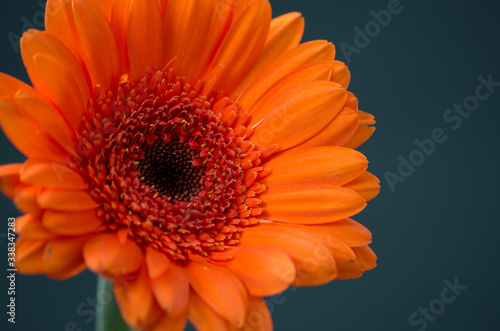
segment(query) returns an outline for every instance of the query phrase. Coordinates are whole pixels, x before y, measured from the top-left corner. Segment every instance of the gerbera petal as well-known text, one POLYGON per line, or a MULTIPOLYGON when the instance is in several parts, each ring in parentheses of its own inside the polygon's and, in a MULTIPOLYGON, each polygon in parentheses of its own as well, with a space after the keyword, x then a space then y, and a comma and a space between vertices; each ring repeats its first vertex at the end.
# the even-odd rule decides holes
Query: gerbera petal
POLYGON ((285 52, 266 65, 261 71, 261 75, 251 83, 238 99, 239 105, 244 110, 249 109, 270 87, 296 69, 304 65, 315 62, 322 61, 333 60, 335 53, 335 49, 332 44, 325 41, 315 41, 302 44, 285 52))
POLYGON ((251 139, 257 147, 262 148, 269 145, 276 144, 283 150, 285 150, 299 144, 313 136, 326 127, 341 110, 346 99, 345 90, 335 83, 322 81, 305 83, 287 91, 271 102, 259 109, 258 113, 252 114, 250 126, 254 126, 255 130, 251 139))
POLYGON ((54 233, 61 235, 81 235, 90 233, 96 230, 102 225, 102 221, 97 216, 95 210, 68 212, 62 211, 44 210, 42 221, 43 226, 54 233))
POLYGON ((189 280, 190 285, 203 300, 208 303, 211 308, 230 322, 233 326, 240 327, 243 325, 246 315, 246 300, 244 290, 238 280, 223 268, 207 263, 190 262, 184 269, 189 280))
POLYGON ((171 264, 168 270, 162 275, 151 280, 152 289, 159 304, 169 316, 179 316, 187 311, 189 299, 189 284, 187 278, 177 265, 171 264))
POLYGON ((163 38, 160 12, 160 8, 157 1, 132 0, 130 6, 130 14, 128 25, 128 51, 132 80, 136 80, 142 78, 147 74, 156 72, 160 63, 163 38))
POLYGON ((14 198, 15 190, 20 181, 20 170, 23 164, 18 163, 16 164, 8 164, 0 166, 0 189, 6 196, 10 198, 14 198))
POLYGON ((64 163, 66 159, 66 155, 53 139, 47 135, 46 131, 34 120, 22 111, 15 105, 12 99, 10 102, 0 101, 0 124, 4 133, 16 147, 20 151, 26 156, 36 158, 47 158, 59 161, 64 163))
POLYGON ((372 135, 375 130, 373 126, 375 123, 374 117, 371 115, 362 111, 358 111, 359 121, 358 127, 354 134, 351 138, 348 143, 346 143, 345 147, 352 148, 357 148, 362 144, 372 135))
POLYGON ((35 216, 31 215, 31 220, 23 227, 22 234, 24 238, 28 239, 47 240, 56 239, 59 237, 44 227, 41 222, 39 216, 35 216))
POLYGON ((287 185, 324 183, 341 186, 347 183, 361 175, 367 167, 368 163, 364 155, 354 150, 341 147, 326 146, 324 147, 315 147, 296 151, 292 149, 285 151, 274 157, 267 163, 262 166, 270 169, 271 175, 266 177, 262 182, 270 188, 287 185))
POLYGON ((357 178, 350 182, 343 186, 360 194, 367 202, 377 196, 380 190, 380 182, 378 178, 369 172, 365 172, 357 178))
POLYGON ((0 100, 11 97, 19 90, 23 88, 31 88, 30 86, 19 80, 3 73, 0 73, 0 100))
POLYGON ((34 30, 30 30, 24 34, 21 43, 21 48, 23 60, 35 88, 50 98, 61 110, 74 127, 77 128, 81 120, 81 117, 86 107, 86 103, 90 96, 89 89, 89 82, 88 73, 84 71, 82 59, 78 58, 63 44, 57 39, 48 33, 34 30), (59 73, 54 76, 54 72, 59 73))
POLYGON ((301 230, 277 224, 261 224, 260 226, 246 229, 241 239, 241 243, 242 247, 267 245, 279 247, 283 250, 290 256, 296 267, 296 278, 292 285, 305 286, 310 286, 324 284, 336 278, 337 272, 334 258, 328 249, 322 242, 311 235, 301 230))
POLYGON ((15 229, 16 233, 21 233, 26 226, 28 224, 34 221, 34 217, 33 216, 29 214, 25 214, 16 218, 16 224, 15 229))
POLYGON ((147 246, 146 251, 146 255, 145 257, 149 275, 153 279, 165 273, 170 267, 171 263, 167 256, 152 248, 147 246))
POLYGON ((16 241, 16 259, 15 263, 16 269, 20 272, 27 274, 37 274, 43 272, 43 257, 45 242, 45 240, 35 240, 23 238, 22 234, 16 241))
POLYGON ((302 37, 304 26, 304 20, 299 12, 291 12, 273 19, 271 22, 268 36, 263 50, 260 56, 250 71, 242 82, 235 91, 235 93, 240 94, 257 75, 261 72, 263 67, 282 53, 298 45, 302 37))
POLYGON ((76 156, 73 139, 75 135, 73 131, 61 115, 57 109, 40 97, 30 89, 22 89, 17 92, 15 96, 15 101, 21 111, 32 118, 43 128, 46 133, 54 139, 58 146, 60 146, 70 153, 76 156))
POLYGON ((198 331, 211 331, 215 330, 220 331, 231 331, 235 329, 234 327, 229 324, 229 322, 224 319, 211 308, 195 291, 191 291, 190 296, 188 311, 189 319, 198 331))
POLYGON ((158 320, 154 325, 148 327, 148 331, 180 331, 184 330, 187 322, 187 311, 180 315, 174 316, 165 315, 158 320))
POLYGON ((73 1, 63 0, 48 0, 47 2, 45 14, 45 27, 47 32, 60 40, 62 44, 67 45, 72 49, 79 54, 83 54, 81 47, 80 42, 73 15, 73 1))
POLYGON ((48 209, 63 211, 83 211, 93 209, 99 206, 93 199, 89 194, 83 191, 79 191, 52 189, 44 189, 38 197, 38 203, 41 208, 48 209))
POLYGON ((268 104, 281 97, 282 94, 289 90, 306 83, 314 81, 325 81, 331 79, 333 61, 321 61, 299 67, 280 80, 265 92, 258 101, 253 104, 247 112, 253 115, 254 121, 258 121, 264 114, 259 110, 268 104))
POLYGON ((151 288, 147 271, 147 267, 143 264, 135 278, 130 280, 125 279, 123 284, 119 281, 115 281, 115 285, 114 287, 118 305, 121 309, 123 313, 122 315, 128 324, 135 328, 142 328, 142 326, 153 324, 160 316, 162 312, 157 305, 151 288))
POLYGON ((129 59, 127 41, 128 37, 127 33, 128 29, 130 9, 130 4, 131 0, 123 0, 121 1, 114 1, 113 4, 110 21, 112 30, 116 41, 117 49, 119 55, 120 65, 120 72, 129 72, 130 65, 129 64, 129 59))
POLYGON ((42 189, 39 187, 28 185, 18 185, 15 192, 14 197, 14 202, 17 208, 26 213, 30 213, 38 215, 41 211, 37 201, 38 196, 42 189))
POLYGON ((337 274, 336 279, 342 279, 360 277, 364 270, 361 265, 361 264, 356 261, 357 256, 353 248, 349 247, 344 241, 337 236, 337 234, 332 232, 332 223, 329 224, 308 226, 304 225, 290 224, 277 224, 277 226, 295 229, 299 230, 312 236, 323 244, 328 250, 334 258, 338 274, 337 274))
POLYGON ((69 278, 85 270, 86 266, 82 256, 82 248, 85 242, 89 238, 83 237, 78 238, 67 238, 48 241, 45 246, 43 254, 43 270, 46 275, 52 278, 59 279, 69 278))
POLYGON ((351 219, 346 219, 333 223, 330 225, 319 225, 318 228, 327 228, 328 226, 328 231, 342 240, 351 247, 356 246, 363 246, 371 243, 372 236, 369 230, 361 224, 351 219))
POLYGON ((333 120, 327 127, 317 134, 294 148, 295 149, 318 146, 344 146, 354 134, 357 129, 359 120, 357 113, 349 108, 345 107, 333 120))
POLYGON ((45 187, 64 189, 83 190, 89 187, 88 185, 79 174, 75 172, 70 168, 58 162, 40 159, 28 159, 22 166, 20 173, 21 181, 26 184, 30 184, 45 187))
POLYGON ((350 81, 350 73, 347 66, 342 62, 338 61, 333 61, 333 71, 332 75, 331 80, 339 84, 346 89, 347 89, 350 81))
POLYGON ((254 64, 263 48, 269 28, 269 24, 271 20, 271 8, 269 2, 265 0, 254 0, 246 7, 228 32, 222 43, 206 77, 207 84, 203 92, 206 92, 213 89, 220 89, 229 95, 234 89, 236 84, 242 80, 254 64))
POLYGON ((114 86, 117 82, 119 77, 119 58, 116 43, 110 26, 105 15, 97 8, 92 4, 83 0, 73 0, 73 12, 75 24, 80 38, 83 51, 88 66, 96 80, 96 84, 102 85, 103 90, 107 90, 114 86))
POLYGON ((122 244, 116 234, 103 234, 94 237, 87 242, 83 248, 83 257, 88 267, 96 273, 104 273, 108 275, 114 275, 118 276, 131 274, 139 269, 143 262, 143 253, 137 244, 133 241, 128 239, 122 244))
POLYGON ((376 260, 377 258, 373 251, 369 246, 365 245, 366 246, 354 247, 353 250, 354 250, 356 254, 358 259, 362 259, 362 262, 364 270, 365 271, 373 269, 376 265, 376 260))
POLYGON ((234 255, 234 259, 227 265, 228 269, 238 276, 238 277, 245 286, 251 295, 258 296, 270 296, 281 292, 285 290, 295 278, 295 267, 289 256, 279 248, 270 246, 256 246, 236 249, 234 255))
POLYGON ((268 191, 261 195, 264 209, 263 217, 281 222, 289 223, 312 224, 328 223, 342 219, 353 215, 361 211, 366 205, 365 200, 357 193, 348 189, 328 184, 319 183, 315 184, 294 184, 288 187, 280 187, 268 191))
POLYGON ((206 44, 207 32, 210 27, 212 21, 213 7, 212 1, 208 0, 194 1, 196 0, 172 0, 168 3, 163 22, 164 36, 168 41, 163 43, 164 53, 164 62, 166 63, 175 58, 172 66, 176 73, 190 73, 191 76, 197 75, 192 81, 196 81, 201 68, 199 61, 200 55, 206 52, 206 44))
POLYGON ((246 320, 244 327, 243 325, 242 331, 273 331, 273 326, 270 312, 265 302, 262 298, 258 297, 251 297, 249 301, 249 311, 246 320))

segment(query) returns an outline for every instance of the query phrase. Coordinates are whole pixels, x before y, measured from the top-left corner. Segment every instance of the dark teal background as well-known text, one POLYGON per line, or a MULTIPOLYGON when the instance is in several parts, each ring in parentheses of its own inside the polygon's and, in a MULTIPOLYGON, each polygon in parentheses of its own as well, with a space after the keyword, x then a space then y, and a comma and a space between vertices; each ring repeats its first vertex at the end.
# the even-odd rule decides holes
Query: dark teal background
MULTIPOLYGON (((291 11, 302 11, 306 21, 304 40, 327 39, 337 45, 337 59, 348 62, 352 77, 350 89, 359 98, 360 108, 376 116, 376 133, 360 150, 371 160, 369 169, 381 179, 382 193, 355 219, 366 225, 374 234, 372 247, 379 257, 378 266, 358 280, 336 281, 321 287, 290 290, 271 300, 275 330, 499 330, 500 291, 499 274, 500 214, 498 210, 499 187, 500 87, 454 130, 442 117, 445 112, 475 92, 479 75, 500 82, 500 7, 495 2, 482 0, 475 2, 403 0, 387 26, 373 32, 369 43, 347 58, 340 46, 342 42, 355 46, 355 28, 373 27, 371 11, 387 10, 388 1, 364 1, 272 0, 274 16, 291 11), (441 128, 447 137, 403 182, 395 183, 393 193, 383 174, 398 174, 399 157, 406 159, 418 148, 413 141, 428 139, 435 128, 441 128), (453 283, 455 277, 460 285, 467 286, 453 302, 441 304, 441 293, 446 288, 445 279, 453 283), (415 312, 430 305, 436 312, 426 324, 410 325, 409 318, 415 312)), ((5 236, 8 217, 20 215, 9 200, 2 196, 0 200, 0 251, 5 252, 0 265, 0 315, 2 330, 73 330, 93 330, 93 311, 96 277, 88 272, 66 281, 52 281, 43 276, 16 276, 16 325, 6 324, 7 284, 6 277, 7 243, 5 236)), ((30 23, 41 8, 35 1, 10 2, 0 12, 0 71, 28 81, 20 57, 11 47, 7 33, 21 34, 24 16, 30 23)), ((0 164, 21 161, 22 157, 2 135, 0 139, 0 164)))

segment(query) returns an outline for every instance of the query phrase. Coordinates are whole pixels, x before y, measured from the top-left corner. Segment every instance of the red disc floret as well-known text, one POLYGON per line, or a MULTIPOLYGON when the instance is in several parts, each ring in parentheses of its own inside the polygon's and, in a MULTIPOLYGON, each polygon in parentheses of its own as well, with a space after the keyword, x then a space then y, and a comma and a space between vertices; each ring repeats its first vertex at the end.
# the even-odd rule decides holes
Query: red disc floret
POLYGON ((266 188, 257 181, 268 172, 260 167, 260 154, 248 139, 252 132, 244 126, 247 116, 240 114, 235 103, 218 92, 214 92, 209 95, 201 95, 202 81, 193 86, 170 70, 149 75, 136 83, 124 79, 116 92, 101 93, 91 101, 79 131, 79 149, 81 158, 73 162, 89 183, 89 193, 99 205, 97 213, 108 231, 126 231, 127 235, 143 247, 148 246, 165 253, 172 259, 185 260, 190 252, 206 257, 212 252, 222 251, 237 244, 244 227, 258 224, 256 217, 262 213, 258 196, 266 188))

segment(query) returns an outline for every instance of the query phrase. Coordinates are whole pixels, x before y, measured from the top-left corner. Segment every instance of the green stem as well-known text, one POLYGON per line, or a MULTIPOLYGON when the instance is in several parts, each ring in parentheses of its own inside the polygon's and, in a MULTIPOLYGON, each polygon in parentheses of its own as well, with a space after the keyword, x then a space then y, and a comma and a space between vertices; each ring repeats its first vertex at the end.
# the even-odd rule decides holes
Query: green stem
POLYGON ((107 280, 101 277, 98 277, 97 292, 96 317, 96 331, 129 331, 133 330, 122 320, 121 314, 115 300, 113 288, 113 282, 107 280))

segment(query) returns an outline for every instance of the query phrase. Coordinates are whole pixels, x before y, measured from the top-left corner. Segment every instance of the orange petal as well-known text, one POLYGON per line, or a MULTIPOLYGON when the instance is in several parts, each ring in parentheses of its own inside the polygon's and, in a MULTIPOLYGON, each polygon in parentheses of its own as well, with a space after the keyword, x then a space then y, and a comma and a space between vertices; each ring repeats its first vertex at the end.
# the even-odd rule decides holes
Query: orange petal
POLYGON ((278 247, 285 251, 291 258, 296 267, 296 278, 293 285, 304 286, 310 286, 324 284, 336 278, 337 272, 334 258, 328 249, 322 242, 306 232, 285 225, 271 224, 262 224, 257 227, 245 229, 244 233, 241 239, 240 243, 242 247, 251 246, 269 245, 278 247))
POLYGON ((93 73, 97 84, 100 84, 104 90, 109 90, 117 83, 119 76, 119 58, 116 43, 110 26, 105 15, 94 5, 84 0, 73 0, 73 13, 75 23, 89 70, 93 73))
POLYGON ((361 276, 364 269, 360 263, 356 260, 357 256, 353 248, 349 247, 345 242, 336 236, 332 231, 331 225, 336 223, 330 223, 332 224, 316 225, 311 226, 290 224, 281 224, 278 226, 283 227, 294 228, 310 235, 325 245, 335 260, 336 267, 338 273, 336 279, 347 279, 361 276))
POLYGON ((123 0, 121 1, 114 1, 110 20, 111 24, 111 28, 113 32, 116 43, 119 56, 120 60, 120 72, 127 73, 129 72, 129 61, 127 41, 128 37, 128 29, 130 9, 130 4, 131 0, 123 0))
POLYGON ((116 3, 116 1, 112 0, 87 0, 94 4, 100 11, 104 13, 108 21, 110 21, 111 13, 114 3, 116 3))
POLYGON ((149 275, 153 279, 165 273, 169 268, 171 264, 170 260, 168 259, 166 255, 150 247, 146 247, 146 255, 145 257, 149 275))
POLYGON ((0 99, 8 98, 14 96, 18 90, 25 88, 31 88, 30 86, 13 77, 10 76, 3 73, 0 73, 0 99))
POLYGON ((211 264, 205 263, 190 262, 184 269, 189 280, 191 286, 212 309, 230 322, 233 326, 240 327, 243 325, 246 314, 246 301, 245 292, 238 280, 222 267, 219 267, 211 264))
POLYGON ((375 176, 368 172, 365 172, 357 178, 343 186, 354 191, 361 195, 367 202, 377 196, 380 190, 379 179, 375 176))
POLYGON ((160 64, 162 43, 163 42, 160 9, 158 1, 131 0, 128 28, 128 50, 130 65, 131 77, 134 81, 143 77, 149 73, 154 73, 158 68, 160 64))
POLYGON ((188 311, 189 320, 194 326, 198 331, 233 331, 235 328, 232 326, 218 314, 203 300, 200 297, 195 291, 191 291, 190 296, 188 311))
POLYGON ((362 259, 362 263, 364 268, 364 271, 370 270, 376 267, 376 261, 377 257, 373 251, 369 246, 365 245, 365 246, 358 247, 354 247, 353 250, 354 250, 356 254, 358 259, 362 259))
POLYGON ((24 34, 21 43, 21 49, 24 63, 27 68, 31 80, 36 88, 51 99, 65 115, 75 129, 81 121, 81 117, 86 108, 88 100, 90 96, 89 89, 89 79, 82 60, 78 58, 63 44, 57 39, 48 33, 30 30, 24 34), (54 72, 59 73, 54 76, 54 72))
POLYGON ((359 123, 358 127, 356 131, 349 141, 345 146, 349 148, 354 148, 353 149, 358 147, 362 144, 372 135, 375 130, 373 126, 375 123, 374 117, 371 115, 362 111, 358 111, 359 119, 359 123))
POLYGON ((240 94, 248 85, 251 81, 255 79, 261 71, 264 66, 284 52, 298 45, 302 37, 304 26, 304 20, 299 12, 293 12, 274 18, 271 22, 269 32, 264 48, 260 56, 250 71, 242 82, 235 91, 236 94, 240 94))
POLYGON ((93 209, 99 206, 87 192, 81 191, 75 191, 51 189, 44 189, 38 197, 38 203, 42 209, 49 209, 63 211, 83 211, 93 209))
POLYGON ((30 223, 35 221, 34 218, 34 216, 30 214, 25 214, 25 215, 17 217, 16 219, 15 230, 16 233, 21 233, 26 226, 30 223))
POLYGON ((281 97, 281 94, 286 92, 286 91, 312 81, 325 81, 331 79, 332 67, 333 61, 321 61, 299 67, 283 78, 276 83, 265 92, 258 101, 253 104, 247 112, 253 115, 253 121, 258 122, 261 118, 261 116, 265 116, 266 114, 259 110, 263 107, 272 102, 277 98, 281 97))
POLYGON ((62 44, 66 45, 79 54, 83 53, 81 49, 80 41, 73 16, 73 1, 63 0, 48 0, 46 5, 45 18, 45 27, 47 32, 60 40, 62 44))
POLYGON ((114 275, 118 276, 131 274, 139 269, 143 262, 143 253, 137 244, 133 241, 127 238, 124 244, 121 244, 116 234, 103 234, 94 237, 86 243, 83 249, 83 257, 88 267, 93 271, 97 273, 104 273, 108 275, 114 275))
POLYGON ((29 239, 46 240, 53 239, 57 239, 58 237, 57 235, 51 232, 43 226, 41 220, 40 222, 39 216, 35 216, 31 215, 31 220, 26 224, 21 232, 24 238, 29 239))
POLYGON ((295 149, 318 146, 344 146, 354 134, 358 126, 358 116, 356 112, 349 108, 345 107, 333 120, 328 126, 316 135, 294 148, 295 149))
POLYGON ((362 154, 354 150, 341 147, 328 147, 317 147, 299 150, 291 149, 280 154, 272 158, 271 161, 262 166, 271 170, 271 175, 266 177, 262 183, 267 185, 270 188, 289 185, 322 183, 341 186, 356 178, 363 173, 369 163, 362 154))
POLYGON ((258 297, 251 297, 249 301, 250 301, 248 313, 245 324, 242 329, 242 331, 272 331, 273 327, 271 315, 269 310, 265 302, 262 298, 258 297))
POLYGON ((136 277, 132 280, 127 281, 123 284, 119 281, 115 281, 115 292, 118 306, 120 307, 123 317, 128 324, 137 329, 154 323, 154 321, 160 317, 162 313, 155 301, 150 284, 146 266, 143 264, 136 277), (125 305, 124 309, 121 308, 125 305))
POLYGON ((53 138, 57 145, 62 147, 67 152, 76 155, 74 143, 75 132, 66 121, 59 111, 50 104, 36 94, 30 89, 23 89, 16 92, 15 101, 21 111, 29 116, 44 129, 45 132, 53 138))
POLYGON ((14 196, 14 203, 16 204, 17 208, 26 213, 31 213, 36 215, 41 212, 40 208, 37 202, 37 198, 41 190, 39 187, 23 185, 22 184, 17 186, 14 196))
POLYGON ((171 0, 168 4, 163 22, 164 32, 164 60, 165 63, 175 58, 172 66, 175 72, 184 74, 194 70, 197 77, 201 69, 199 61, 200 55, 205 52, 207 34, 212 20, 213 2, 209 0, 171 0))
POLYGON ((339 84, 346 89, 347 89, 350 81, 350 73, 347 66, 342 62, 338 61, 333 61, 333 71, 331 79, 331 81, 335 82, 339 84))
POLYGON ((345 219, 333 223, 330 225, 320 225, 319 228, 324 228, 328 227, 329 232, 342 240, 350 246, 363 246, 371 243, 372 236, 369 230, 361 224, 351 219, 345 219))
POLYGON ((52 232, 61 235, 81 235, 93 232, 99 228, 102 224, 101 220, 97 216, 95 210, 70 212, 47 210, 43 212, 42 225, 52 232))
POLYGON ((186 325, 187 319, 187 311, 182 314, 177 316, 173 316, 165 315, 158 320, 154 325, 148 327, 148 331, 166 331, 164 330, 173 331, 180 331, 184 330, 186 325))
POLYGON ((82 255, 82 247, 88 238, 84 237, 72 238, 52 240, 47 242, 44 249, 43 258, 43 269, 45 274, 51 278, 60 279, 68 278, 76 275, 86 269, 86 267, 82 255))
POLYGON ((8 197, 12 199, 14 198, 15 191, 16 187, 19 183, 20 179, 20 175, 19 175, 22 164, 19 163, 15 164, 8 164, 0 166, 0 190, 8 197))
POLYGON ((239 107, 245 110, 250 108, 270 87, 296 69, 303 65, 315 62, 322 61, 333 60, 335 53, 333 45, 324 41, 314 41, 302 44, 285 52, 266 65, 261 71, 261 75, 250 84, 239 99, 239 107))
POLYGON ((186 312, 187 310, 189 299, 189 284, 187 279, 178 266, 174 264, 171 264, 170 268, 162 275, 151 280, 151 286, 157 301, 164 311, 170 316, 178 316, 186 312))
POLYGON ((270 296, 281 292, 285 290, 295 278, 295 267, 289 256, 279 248, 270 246, 257 246, 235 249, 234 258, 227 266, 241 281, 245 286, 251 295, 258 296, 270 296))
POLYGON ((16 258, 15 265, 18 271, 25 274, 38 274, 43 272, 43 254, 44 250, 45 240, 34 240, 23 238, 22 234, 16 241, 16 258))
POLYGON ((68 167, 58 162, 39 159, 28 159, 23 165, 21 169, 20 176, 22 183, 45 187, 65 189, 82 190, 88 188, 88 185, 81 176, 68 167))
POLYGON ((300 184, 287 187, 279 187, 266 192, 259 198, 262 200, 265 211, 262 217, 281 222, 289 223, 308 224, 317 224, 333 222, 353 215, 361 211, 366 205, 365 200, 355 192, 345 188, 323 183, 315 184, 300 184))
POLYGON ((0 101, 0 124, 5 134, 8 138, 16 147, 20 151, 26 156, 36 158, 46 158, 56 160, 65 163, 67 153, 57 144, 37 122, 14 105, 14 101, 10 99, 10 102, 0 101))
POLYGON ((207 84, 203 92, 205 94, 212 89, 222 89, 226 94, 230 94, 240 81, 242 80, 252 67, 260 54, 263 48, 269 28, 271 17, 271 8, 269 2, 265 0, 254 0, 246 7, 228 32, 222 43, 206 77, 207 84))
POLYGON ((262 148, 276 143, 283 151, 303 142, 316 134, 326 127, 341 110, 344 104, 346 97, 344 89, 334 83, 322 81, 310 82, 291 89, 280 95, 276 100, 270 101, 267 105, 263 105, 259 112, 252 116, 250 126, 256 127, 251 139, 257 147, 262 148), (264 118, 258 123, 259 118, 264 118))

